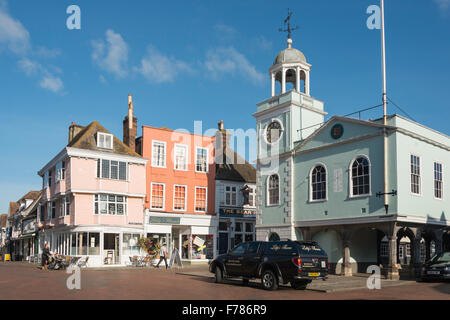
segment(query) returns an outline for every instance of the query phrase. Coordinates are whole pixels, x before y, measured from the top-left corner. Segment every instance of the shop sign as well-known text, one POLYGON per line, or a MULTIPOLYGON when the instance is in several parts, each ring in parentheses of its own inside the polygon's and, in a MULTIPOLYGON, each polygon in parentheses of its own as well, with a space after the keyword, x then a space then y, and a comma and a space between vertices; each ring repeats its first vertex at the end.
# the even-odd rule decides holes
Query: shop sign
POLYGON ((149 224, 179 224, 181 223, 181 219, 177 217, 164 217, 150 216, 149 219, 149 224))
POLYGON ((224 208, 220 208, 219 211, 219 215, 222 217, 249 217, 249 218, 257 216, 256 215, 256 210, 246 209, 225 208, 224 208))
POLYGON ((28 219, 30 220, 24 220, 23 223, 23 232, 21 233, 25 234, 32 233, 36 231, 36 220, 32 219, 28 219))

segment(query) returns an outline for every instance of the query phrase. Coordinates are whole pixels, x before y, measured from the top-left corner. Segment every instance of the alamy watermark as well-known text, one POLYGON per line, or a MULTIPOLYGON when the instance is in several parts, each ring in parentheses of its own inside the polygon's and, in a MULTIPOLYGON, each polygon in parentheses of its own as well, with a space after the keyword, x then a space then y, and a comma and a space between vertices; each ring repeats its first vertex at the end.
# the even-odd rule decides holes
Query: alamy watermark
POLYGON ((370 15, 367 20, 366 24, 368 29, 371 30, 377 29, 381 29, 381 10, 379 6, 377 5, 372 5, 367 8, 366 13, 370 15))
POLYGON ((79 6, 77 5, 71 5, 67 7, 66 12, 66 13, 70 15, 67 19, 66 21, 66 25, 69 30, 80 30, 81 28, 81 10, 79 6))
POLYGON ((67 268, 66 273, 71 275, 66 279, 66 285, 69 290, 81 290, 81 271, 80 267, 74 264, 72 264, 67 268))
POLYGON ((376 265, 372 265, 368 267, 366 273, 371 274, 368 278, 366 284, 368 289, 371 290, 377 289, 377 290, 381 289, 381 270, 379 266, 376 265))

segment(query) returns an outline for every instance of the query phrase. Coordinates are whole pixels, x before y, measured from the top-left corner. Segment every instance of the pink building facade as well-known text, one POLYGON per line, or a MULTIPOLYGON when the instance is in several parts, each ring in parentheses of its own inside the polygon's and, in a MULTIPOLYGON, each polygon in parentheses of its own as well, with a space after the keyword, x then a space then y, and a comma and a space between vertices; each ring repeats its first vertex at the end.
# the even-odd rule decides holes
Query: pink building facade
POLYGON ((122 265, 128 265, 130 256, 142 253, 137 245, 138 239, 144 235, 144 204, 146 193, 146 160, 132 149, 111 134, 97 122, 95 121, 85 127, 72 124, 69 129, 69 144, 37 173, 43 178, 42 202, 38 214, 38 223, 40 230, 40 248, 48 241, 50 249, 64 255, 89 257, 88 266, 92 267, 122 265))

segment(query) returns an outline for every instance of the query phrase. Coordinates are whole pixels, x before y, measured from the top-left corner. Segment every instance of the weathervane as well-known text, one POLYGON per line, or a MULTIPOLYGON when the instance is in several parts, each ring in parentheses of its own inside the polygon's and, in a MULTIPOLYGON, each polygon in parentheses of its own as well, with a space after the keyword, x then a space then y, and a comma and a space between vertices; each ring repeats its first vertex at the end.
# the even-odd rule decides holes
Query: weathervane
POLYGON ((288 15, 284 22, 285 27, 287 23, 287 27, 286 29, 280 28, 279 31, 282 32, 287 32, 288 34, 288 39, 292 39, 291 36, 292 32, 300 28, 297 26, 291 28, 290 22, 292 14, 293 14, 288 7, 288 15))

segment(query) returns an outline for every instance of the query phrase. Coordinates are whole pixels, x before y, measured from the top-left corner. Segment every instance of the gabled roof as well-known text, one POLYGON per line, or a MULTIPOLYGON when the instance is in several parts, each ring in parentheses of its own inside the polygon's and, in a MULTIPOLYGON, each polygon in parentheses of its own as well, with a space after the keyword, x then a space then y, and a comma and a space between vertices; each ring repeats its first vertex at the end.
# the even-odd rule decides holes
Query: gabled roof
POLYGON ((42 190, 38 191, 31 191, 29 192, 21 198, 18 202, 19 204, 22 201, 27 199, 32 200, 36 200, 41 196, 42 192, 42 190))
POLYGON ((395 130, 395 127, 390 126, 386 126, 382 124, 375 123, 371 121, 361 120, 345 117, 337 116, 333 116, 319 128, 307 138, 305 139, 294 148, 294 152, 300 149, 305 145, 312 140, 319 134, 323 131, 327 129, 331 124, 337 121, 344 122, 348 122, 357 124, 365 126, 368 126, 381 129, 386 128, 391 130, 395 130))
POLYGON ((0 217, 0 226, 1 228, 5 228, 6 226, 6 224, 8 216, 7 214, 1 214, 0 217))
POLYGON ((17 212, 20 206, 19 203, 15 202, 10 202, 9 207, 9 215, 12 216, 17 212))
POLYGON ((82 129, 72 140, 67 146, 68 147, 83 149, 98 151, 107 152, 131 156, 136 157, 141 157, 140 155, 130 148, 117 138, 113 135, 113 150, 106 149, 97 147, 96 137, 96 133, 99 132, 112 134, 102 126, 96 121, 95 121, 90 124, 82 129))
POLYGON ((227 163, 223 164, 216 164, 216 175, 215 179, 218 180, 234 181, 241 182, 256 183, 256 168, 240 156, 233 150, 233 161, 229 161, 230 159, 226 160, 233 163, 231 164, 227 163))

